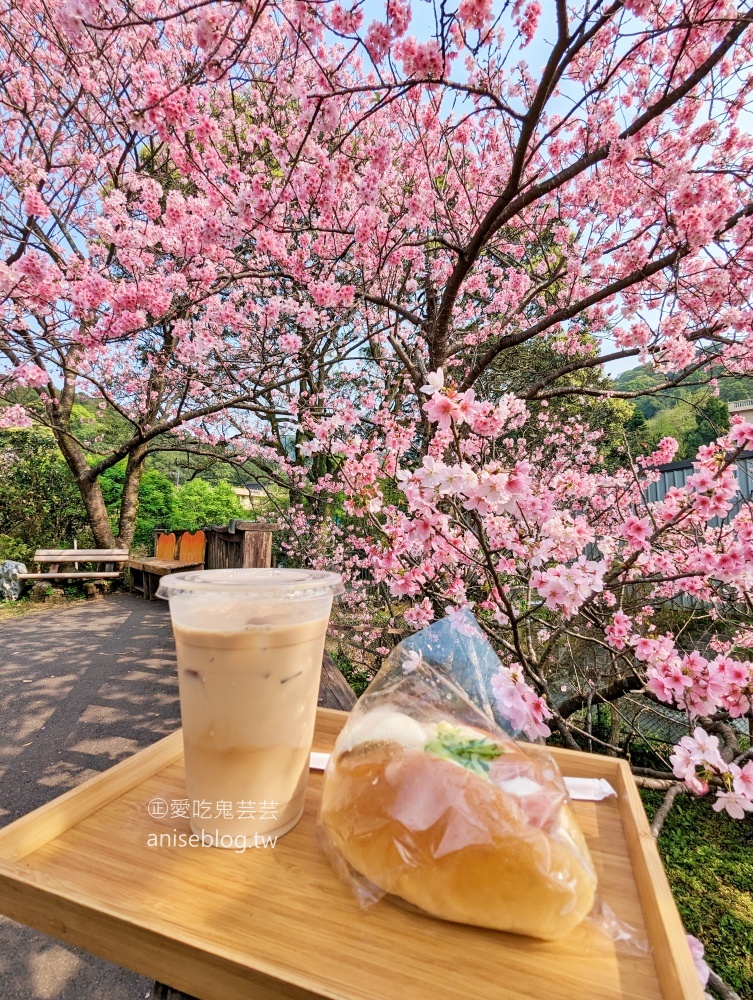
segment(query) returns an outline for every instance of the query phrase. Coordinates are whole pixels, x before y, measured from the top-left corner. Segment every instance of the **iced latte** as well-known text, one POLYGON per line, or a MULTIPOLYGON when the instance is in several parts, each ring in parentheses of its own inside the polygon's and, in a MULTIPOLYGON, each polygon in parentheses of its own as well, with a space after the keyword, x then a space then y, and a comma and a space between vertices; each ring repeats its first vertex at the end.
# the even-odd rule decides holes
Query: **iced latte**
POLYGON ((224 570, 172 575, 163 579, 159 594, 169 597, 177 651, 187 788, 193 830, 207 842, 236 847, 245 836, 250 845, 256 836, 281 836, 296 824, 303 810, 326 630, 333 595, 342 589, 337 574, 298 570, 224 570))

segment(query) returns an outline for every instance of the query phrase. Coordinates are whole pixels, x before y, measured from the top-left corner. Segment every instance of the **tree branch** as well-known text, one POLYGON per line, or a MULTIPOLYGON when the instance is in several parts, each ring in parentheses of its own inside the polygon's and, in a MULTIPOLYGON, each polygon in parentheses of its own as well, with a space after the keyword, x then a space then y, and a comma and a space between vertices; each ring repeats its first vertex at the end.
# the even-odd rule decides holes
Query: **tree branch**
MULTIPOLYGON (((515 171, 522 168, 524 149, 530 139, 527 130, 535 125, 533 114, 540 115, 545 105, 555 68, 551 63, 555 52, 559 52, 562 39, 558 40, 542 76, 542 80, 521 131, 508 183, 488 211, 467 247, 465 256, 457 262, 447 282, 432 337, 436 341, 447 339, 454 305, 465 278, 474 265, 480 252, 491 236, 526 207, 580 174, 609 155, 612 143, 603 144, 547 180, 515 193, 518 182, 515 171)), ((747 12, 730 30, 721 42, 684 82, 666 93, 617 136, 621 140, 630 138, 692 91, 726 55, 750 26, 753 16, 747 12)))
POLYGON ((722 1000, 741 1000, 741 997, 716 974, 713 970, 709 969, 709 979, 707 984, 709 988, 714 993, 722 1000))
POLYGON ((651 831, 655 839, 658 839, 659 835, 669 813, 676 799, 681 795, 687 792, 686 786, 680 783, 674 783, 667 791, 663 801, 651 824, 651 831))
POLYGON ((563 718, 567 718, 575 712, 586 706, 589 700, 595 697, 604 702, 614 701, 630 691, 640 690, 644 685, 644 681, 636 675, 630 675, 615 681, 603 689, 586 693, 573 694, 560 704, 559 711, 563 718))

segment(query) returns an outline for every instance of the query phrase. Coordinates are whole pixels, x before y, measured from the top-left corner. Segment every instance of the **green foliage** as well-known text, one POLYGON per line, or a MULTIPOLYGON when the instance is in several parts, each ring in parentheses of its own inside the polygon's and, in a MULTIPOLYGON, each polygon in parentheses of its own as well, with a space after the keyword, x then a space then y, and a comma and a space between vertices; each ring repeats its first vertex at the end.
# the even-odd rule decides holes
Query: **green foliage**
POLYGON ((709 444, 721 434, 728 430, 730 425, 729 413, 727 403, 720 398, 710 397, 700 408, 696 413, 694 426, 685 437, 683 445, 682 458, 693 459, 702 445, 709 444))
POLYGON ((91 449, 91 460, 96 460, 129 438, 132 433, 132 426, 115 410, 109 406, 101 410, 98 402, 80 393, 72 409, 70 430, 79 440, 85 448, 91 449))
POLYGON ((50 432, 34 428, 0 432, 0 535, 10 537, 14 542, 4 542, 6 547, 15 547, 18 552, 33 552, 35 548, 71 547, 75 536, 84 544, 89 542, 87 515, 76 483, 64 461, 50 432))
POLYGON ((174 488, 169 479, 157 470, 146 469, 142 477, 139 490, 139 504, 134 541, 138 544, 148 544, 152 542, 154 530, 168 525, 172 527, 174 500, 174 488))
POLYGON ((331 653, 334 662, 357 697, 361 695, 369 685, 371 678, 367 672, 360 665, 355 665, 349 656, 341 650, 336 650, 331 653))
POLYGON ((642 410, 631 402, 632 412, 624 424, 624 431, 627 445, 632 457, 651 452, 658 440, 652 432, 642 410))
MULTIPOLYGON (((174 489, 171 482, 159 471, 147 468, 142 476, 138 497, 138 508, 133 543, 137 546, 151 547, 154 528, 172 527, 174 489)), ((99 480, 104 500, 115 526, 120 507, 125 475, 125 461, 103 472, 99 480)))
POLYGON ((171 529, 193 531, 211 525, 225 524, 232 519, 242 519, 247 515, 229 483, 222 481, 213 485, 202 479, 197 478, 179 487, 174 493, 173 511, 170 525, 171 529))
MULTIPOLYGON (((633 392, 649 391, 666 380, 664 376, 659 374, 652 368, 648 366, 640 366, 622 373, 615 381, 616 387, 619 391, 633 392)), ((648 421, 659 411, 675 404, 665 391, 653 396, 638 397, 633 401, 648 421)))
MULTIPOLYGON (((753 822, 738 821, 712 810, 711 799, 682 796, 675 803, 663 827, 658 844, 671 887, 687 931, 704 943, 708 965, 745 1000, 753 1000, 753 822)), ((661 804, 663 793, 643 790, 641 795, 650 819, 661 804)))
POLYGON ((125 471, 125 460, 117 465, 105 471, 99 478, 99 483, 102 493, 104 501, 109 511, 112 513, 112 509, 119 506, 124 483, 125 471))
POLYGON ((656 442, 667 436, 673 437, 681 443, 695 424, 693 407, 685 401, 680 401, 674 407, 659 409, 647 422, 647 427, 656 442))
MULTIPOLYGON (((0 432, 0 557, 28 562, 34 549, 44 547, 71 547, 75 536, 81 546, 92 544, 86 511, 78 488, 50 432, 38 429, 0 432)), ((230 484, 218 474, 214 484, 198 478, 176 488, 168 477, 150 463, 142 475, 133 545, 151 548, 154 528, 183 529, 190 530, 247 516, 230 484)), ((91 400, 85 400, 74 407, 76 432, 91 441, 93 448, 117 438, 121 419, 114 411, 99 411, 91 400)), ((102 473, 98 480, 113 526, 117 530, 126 466, 124 461, 102 473)))
POLYGON ((24 563, 28 567, 32 560, 35 548, 35 546, 27 544, 23 539, 4 534, 0 534, 0 563, 9 560, 24 563))
MULTIPOLYGON (((636 408, 631 401, 606 396, 613 387, 612 380, 597 366, 566 373, 549 383, 548 378, 563 367, 564 359, 551 342, 537 338, 510 350, 503 351, 480 377, 476 389, 480 396, 493 400, 508 392, 523 393, 540 384, 546 389, 568 390, 565 394, 551 398, 547 401, 548 412, 562 425, 572 420, 601 433, 600 448, 608 468, 624 465, 627 457, 626 446, 633 454, 645 451, 648 442, 641 439, 641 428, 636 426, 636 408), (590 395, 595 389, 606 394, 602 396, 590 395)), ((540 446, 543 434, 536 420, 542 404, 534 400, 527 403, 531 416, 520 432, 532 448, 540 446)), ((583 350, 581 354, 568 355, 567 361, 589 360, 597 349, 596 343, 585 331, 582 335, 583 350)))
MULTIPOLYGON (((648 436, 652 445, 665 436, 675 437, 679 441, 678 459, 694 458, 699 447, 713 440, 729 427, 728 401, 753 398, 753 377, 726 378, 722 369, 716 367, 703 375, 697 374, 691 377, 689 386, 661 390, 652 396, 637 397, 635 404, 647 421, 648 436), (706 381, 717 377, 719 397, 713 396, 705 385, 693 385, 693 380, 706 381)), ((649 391, 666 380, 666 376, 658 373, 648 366, 641 366, 621 374, 615 381, 616 389, 623 391, 649 391)))

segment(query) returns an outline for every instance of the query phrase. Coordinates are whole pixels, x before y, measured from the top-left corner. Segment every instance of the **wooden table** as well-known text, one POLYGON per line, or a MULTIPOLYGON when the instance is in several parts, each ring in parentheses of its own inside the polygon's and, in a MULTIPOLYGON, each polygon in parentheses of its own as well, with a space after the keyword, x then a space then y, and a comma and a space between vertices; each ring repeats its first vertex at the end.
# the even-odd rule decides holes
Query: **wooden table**
POLYGON ((152 557, 145 559, 128 559, 125 563, 125 567, 131 571, 131 590, 140 591, 146 600, 151 600, 155 598, 156 590, 155 581, 159 581, 162 576, 169 575, 176 572, 187 572, 193 570, 200 570, 204 568, 204 562, 190 562, 177 559, 163 559, 152 557), (135 581, 134 573, 141 573, 142 582, 141 586, 135 581))
MULTIPOLYGON (((630 771, 624 761, 561 750, 551 751, 566 775, 607 777, 619 795, 601 802, 576 802, 573 806, 594 857, 604 902, 651 941, 654 953, 624 952, 585 923, 562 941, 549 943, 435 920, 383 901, 364 914, 333 872, 317 844, 315 826, 322 775, 311 772, 303 820, 272 849, 244 853, 172 846, 146 849, 147 835, 189 825, 187 821, 154 818, 147 806, 157 795, 167 800, 185 797, 181 734, 175 733, 0 831, 0 910, 12 918, 209 1000, 541 1000, 701 1000, 702 994, 677 911, 630 771)), ((341 711, 319 709, 314 749, 329 752, 347 716, 341 711)), ((158 997, 181 996, 159 986, 158 997)), ((325 670, 323 700, 332 681, 325 670)))

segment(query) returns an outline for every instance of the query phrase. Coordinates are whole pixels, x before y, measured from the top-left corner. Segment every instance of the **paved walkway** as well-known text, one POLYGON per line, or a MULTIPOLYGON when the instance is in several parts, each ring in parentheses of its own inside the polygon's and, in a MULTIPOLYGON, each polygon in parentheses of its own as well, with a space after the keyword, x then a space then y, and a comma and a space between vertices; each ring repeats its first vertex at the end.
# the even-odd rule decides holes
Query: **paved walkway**
MULTIPOLYGON (((172 731, 180 724, 173 642, 167 605, 123 594, 64 608, 45 608, 18 619, 0 621, 0 827, 172 731)), ((150 981, 0 917, 0 999, 11 1000, 142 1000, 150 994, 150 981)))

